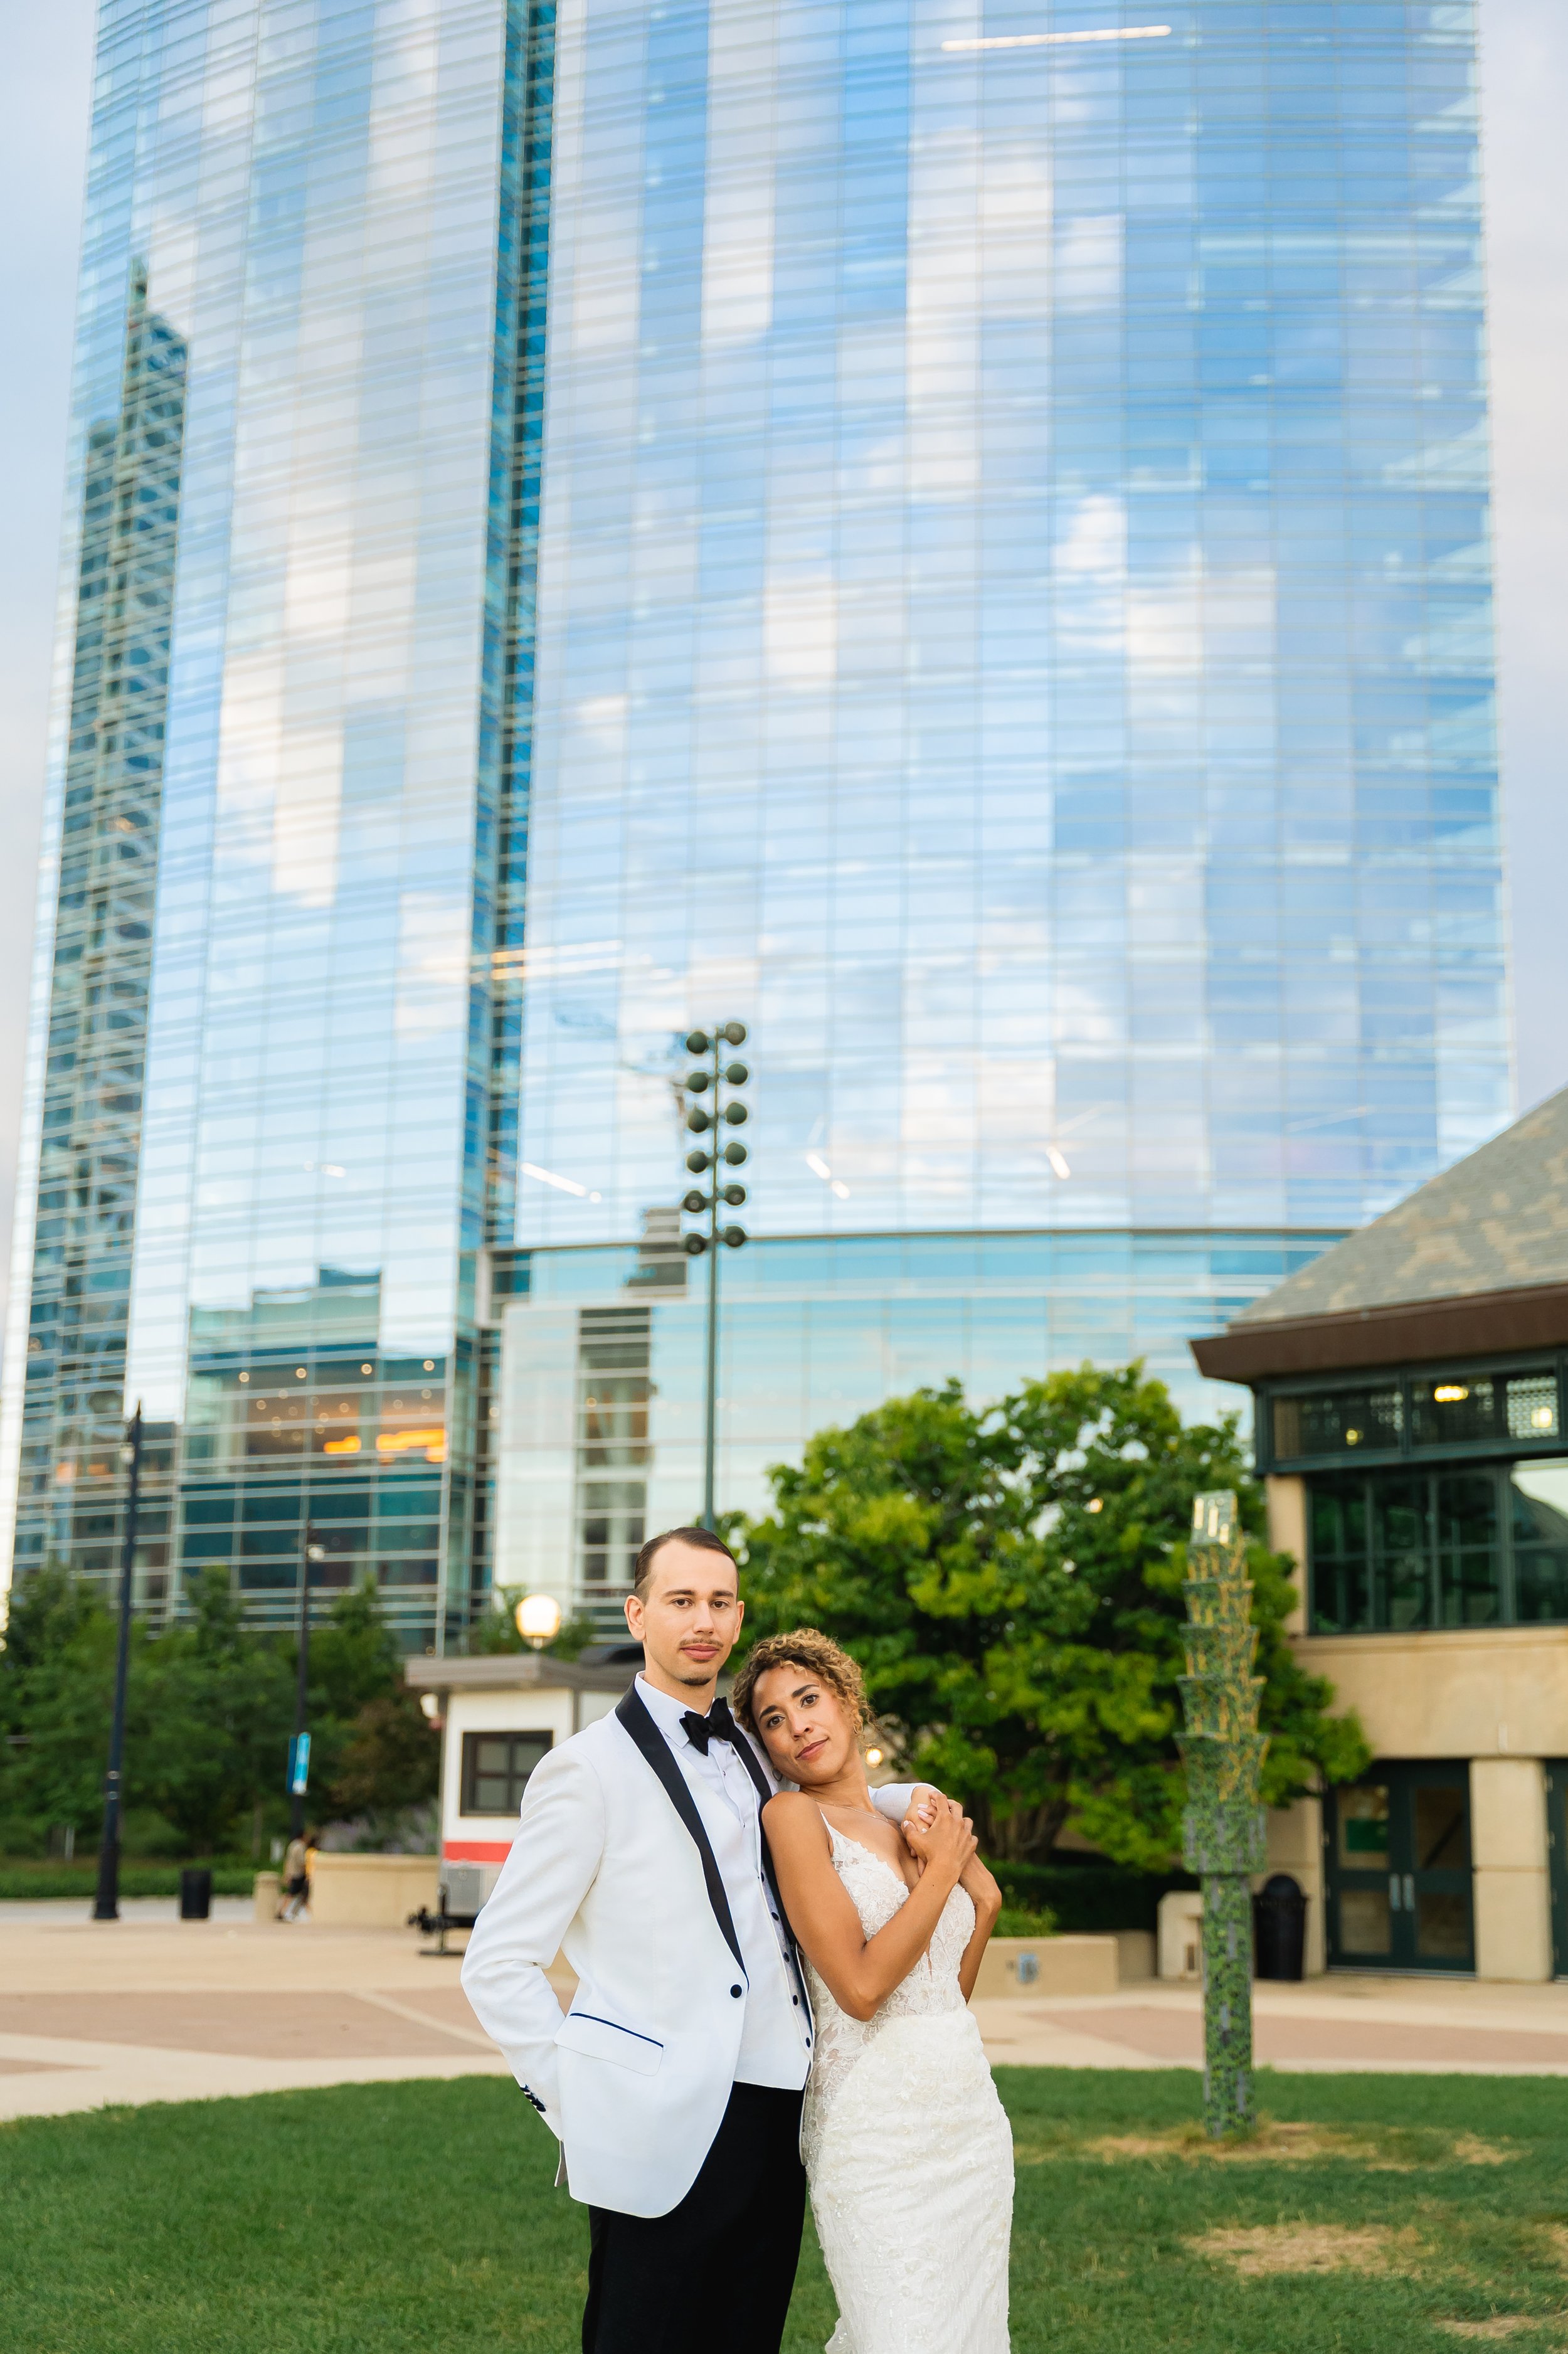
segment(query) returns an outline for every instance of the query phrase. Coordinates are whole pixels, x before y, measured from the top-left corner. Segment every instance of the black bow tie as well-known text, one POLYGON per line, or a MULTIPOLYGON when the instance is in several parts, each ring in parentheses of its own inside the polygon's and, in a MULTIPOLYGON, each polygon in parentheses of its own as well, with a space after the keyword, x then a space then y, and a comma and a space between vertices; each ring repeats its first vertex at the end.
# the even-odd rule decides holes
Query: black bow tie
POLYGON ((705 1755, 712 1739, 723 1740, 738 1747, 740 1738, 726 1701, 717 1698, 705 1716, 692 1711, 684 1712, 681 1719, 682 1726, 692 1744, 705 1755))

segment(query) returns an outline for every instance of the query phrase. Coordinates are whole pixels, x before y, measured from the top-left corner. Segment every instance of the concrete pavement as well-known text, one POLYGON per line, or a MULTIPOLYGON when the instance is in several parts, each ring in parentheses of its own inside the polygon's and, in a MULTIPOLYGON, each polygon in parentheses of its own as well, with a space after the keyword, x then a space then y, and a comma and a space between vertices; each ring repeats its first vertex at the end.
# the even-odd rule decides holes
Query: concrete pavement
MULTIPOLYGON (((207 1923, 180 1923, 168 1906, 129 1907, 120 1924, 94 1925, 76 1905, 0 1905, 0 2118, 66 2113, 112 2104, 196 2099, 311 2085, 505 2072, 505 2064, 474 2020, 458 1984, 458 1957, 427 1958, 416 1933, 255 1923, 238 1903, 207 1923)), ((1255 1989, 1257 2058, 1285 2069, 1568 2074, 1568 1985, 1510 1987, 1452 1980, 1339 1977, 1255 1989)), ((989 2053, 995 2064, 1134 2068, 1200 2065, 1201 2005, 1195 1986, 1143 1982, 1112 1996, 994 1999, 975 2005, 989 2053)))

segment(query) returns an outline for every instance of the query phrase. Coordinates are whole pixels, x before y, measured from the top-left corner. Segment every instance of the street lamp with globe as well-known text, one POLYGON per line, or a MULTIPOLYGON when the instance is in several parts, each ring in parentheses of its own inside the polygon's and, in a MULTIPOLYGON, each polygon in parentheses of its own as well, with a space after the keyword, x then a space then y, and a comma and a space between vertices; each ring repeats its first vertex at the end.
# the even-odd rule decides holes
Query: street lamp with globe
POLYGON ((516 1606, 514 1616, 518 1632, 535 1652, 540 1651, 556 1638, 561 1627, 562 1615, 559 1604, 554 1596, 546 1594, 534 1594, 523 1597, 516 1606))

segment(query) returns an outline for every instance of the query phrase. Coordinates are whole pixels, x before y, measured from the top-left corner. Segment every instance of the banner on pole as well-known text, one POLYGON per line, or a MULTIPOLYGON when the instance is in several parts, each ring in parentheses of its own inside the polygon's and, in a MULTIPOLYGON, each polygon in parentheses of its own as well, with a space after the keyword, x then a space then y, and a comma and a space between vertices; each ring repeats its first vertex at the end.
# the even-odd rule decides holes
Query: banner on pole
POLYGON ((308 1732, 294 1736, 291 1743, 287 1787, 291 1795, 303 1795, 307 1790, 311 1742, 311 1736, 308 1732))

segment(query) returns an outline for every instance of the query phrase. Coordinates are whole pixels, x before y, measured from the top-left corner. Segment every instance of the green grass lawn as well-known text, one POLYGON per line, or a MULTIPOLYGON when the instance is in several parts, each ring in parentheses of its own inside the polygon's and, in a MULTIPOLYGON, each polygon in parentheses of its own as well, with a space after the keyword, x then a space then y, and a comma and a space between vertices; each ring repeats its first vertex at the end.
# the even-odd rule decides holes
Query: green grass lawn
MULTIPOLYGON (((1254 2146, 1215 2157, 1196 2134, 1198 2079, 1186 2072, 1112 2073, 999 2071, 1019 2150, 1012 2317, 1015 2354, 1438 2354, 1468 2338, 1514 2338, 1523 2352, 1568 2346, 1568 2079, 1265 2076, 1266 2126, 1254 2146)), ((551 2190, 556 2145, 510 2084, 475 2079, 354 2087, 19 2123, 0 2128, 0 2347, 14 2354, 456 2354, 458 2349, 575 2354, 587 2253, 584 2211, 551 2190)), ((832 2328, 832 2306, 813 2244, 807 2243, 787 2343, 788 2354, 818 2354, 832 2328)), ((737 2247, 733 2273, 713 2293, 745 2296, 745 2258, 737 2247)), ((911 2213, 911 2229, 941 2231, 941 2218, 911 2213)))

